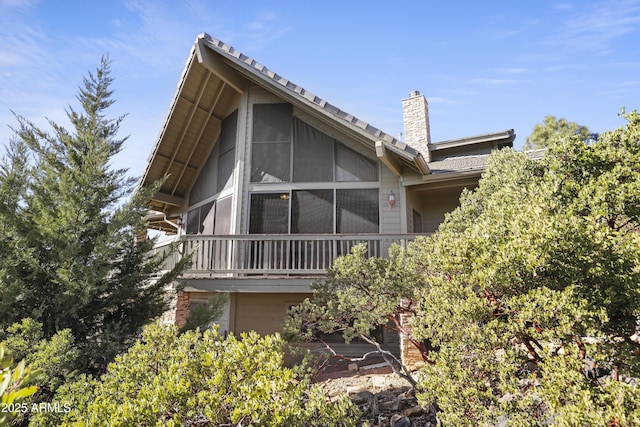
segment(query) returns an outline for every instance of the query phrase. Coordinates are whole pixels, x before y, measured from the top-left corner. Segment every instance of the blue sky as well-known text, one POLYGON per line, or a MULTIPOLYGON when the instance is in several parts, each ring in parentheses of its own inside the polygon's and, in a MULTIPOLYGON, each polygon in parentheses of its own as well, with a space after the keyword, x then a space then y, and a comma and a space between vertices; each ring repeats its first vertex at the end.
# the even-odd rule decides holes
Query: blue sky
POLYGON ((618 116, 619 108, 640 109, 640 0, 558 1, 345 1, 302 2, 284 1, 144 0, 76 1, 0 0, 0 143, 4 146, 11 136, 10 125, 16 125, 11 110, 45 126, 44 116, 66 125, 65 108, 76 105, 75 94, 83 76, 96 68, 103 53, 111 56, 116 104, 110 110, 114 116, 127 113, 120 136, 130 135, 124 151, 115 160, 116 166, 129 168, 132 176, 141 175, 167 112, 196 34, 207 32, 320 97, 394 136, 402 132, 401 100, 417 89, 429 100, 433 142, 510 129, 517 131, 516 148, 520 148, 535 124, 548 115, 567 118, 600 133, 625 124, 618 116))

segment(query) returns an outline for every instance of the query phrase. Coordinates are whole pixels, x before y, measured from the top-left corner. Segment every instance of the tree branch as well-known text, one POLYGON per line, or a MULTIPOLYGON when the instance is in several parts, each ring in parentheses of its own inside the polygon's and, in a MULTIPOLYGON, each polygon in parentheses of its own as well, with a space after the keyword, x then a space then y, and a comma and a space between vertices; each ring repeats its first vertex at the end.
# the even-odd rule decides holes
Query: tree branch
POLYGON ((427 346, 423 343, 416 340, 413 336, 407 329, 403 327, 397 318, 393 315, 387 315, 387 318, 393 322, 398 330, 398 332, 403 334, 412 345, 419 351, 424 362, 435 365, 435 361, 430 360, 428 357, 428 351, 427 346))

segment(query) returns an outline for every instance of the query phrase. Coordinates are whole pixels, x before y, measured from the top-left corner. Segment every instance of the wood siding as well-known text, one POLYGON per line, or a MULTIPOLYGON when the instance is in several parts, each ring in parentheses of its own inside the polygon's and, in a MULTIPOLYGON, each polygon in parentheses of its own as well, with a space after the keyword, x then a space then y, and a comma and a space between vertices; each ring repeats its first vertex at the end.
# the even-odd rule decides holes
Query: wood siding
POLYGON ((237 334, 244 332, 255 331, 262 335, 277 333, 282 333, 282 329, 287 311, 291 305, 299 304, 306 298, 310 297, 310 294, 288 294, 266 293, 239 293, 235 294, 233 330, 237 334))

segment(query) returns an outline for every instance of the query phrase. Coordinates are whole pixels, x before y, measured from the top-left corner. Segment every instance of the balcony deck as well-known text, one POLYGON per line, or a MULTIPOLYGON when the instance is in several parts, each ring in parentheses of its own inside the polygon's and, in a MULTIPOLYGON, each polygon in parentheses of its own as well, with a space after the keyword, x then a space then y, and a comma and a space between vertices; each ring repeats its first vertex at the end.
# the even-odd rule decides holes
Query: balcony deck
MULTIPOLYGON (((350 252, 351 248, 358 244, 366 244, 368 248, 368 256, 387 257, 392 243, 405 248, 407 243, 424 234, 303 234, 265 235, 251 234, 249 235, 184 235, 178 238, 180 253, 186 254, 193 253, 192 263, 181 277, 186 278, 261 278, 293 276, 298 277, 318 277, 324 275, 335 259, 350 252)), ((181 254, 175 253, 169 256, 165 269, 171 269, 181 254)), ((164 242, 156 246, 155 251, 163 251, 168 249, 171 242, 164 242)))

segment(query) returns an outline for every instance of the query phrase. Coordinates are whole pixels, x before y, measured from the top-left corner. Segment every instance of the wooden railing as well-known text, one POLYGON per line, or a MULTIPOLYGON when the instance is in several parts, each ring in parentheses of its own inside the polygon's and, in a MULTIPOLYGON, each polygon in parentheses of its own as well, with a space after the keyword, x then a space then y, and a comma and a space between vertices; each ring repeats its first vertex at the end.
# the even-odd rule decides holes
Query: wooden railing
MULTIPOLYGON (((167 260, 166 269, 171 268, 181 254, 193 253, 192 262, 184 276, 198 275, 235 277, 236 276, 303 275, 323 275, 337 257, 349 253, 352 247, 362 243, 367 245, 369 256, 386 257, 390 246, 395 243, 403 247, 418 235, 412 234, 333 234, 311 235, 307 234, 263 235, 253 234, 249 235, 222 235, 214 236, 192 235, 182 236, 178 241, 179 250, 171 254, 167 260)), ((156 246, 156 251, 168 250, 170 241, 156 246)))

